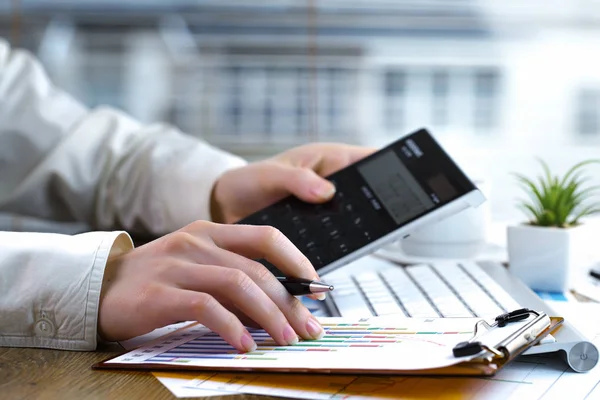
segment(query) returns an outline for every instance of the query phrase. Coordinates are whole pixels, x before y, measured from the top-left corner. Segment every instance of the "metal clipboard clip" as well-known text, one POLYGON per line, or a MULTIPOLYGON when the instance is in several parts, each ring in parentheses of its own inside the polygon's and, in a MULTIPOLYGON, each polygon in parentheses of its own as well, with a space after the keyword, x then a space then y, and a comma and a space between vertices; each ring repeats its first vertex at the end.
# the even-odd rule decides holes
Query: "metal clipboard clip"
POLYGON ((544 313, 524 308, 497 316, 494 323, 490 325, 485 320, 481 320, 476 323, 473 337, 469 340, 458 343, 453 349, 453 356, 460 357, 476 355, 485 350, 493 354, 494 357, 501 358, 508 360, 517 355, 538 340, 541 333, 550 328, 551 324, 550 318, 544 313), (495 346, 491 346, 476 340, 490 330, 504 327, 510 323, 527 319, 532 315, 536 317, 528 322, 522 327, 505 338, 495 346))

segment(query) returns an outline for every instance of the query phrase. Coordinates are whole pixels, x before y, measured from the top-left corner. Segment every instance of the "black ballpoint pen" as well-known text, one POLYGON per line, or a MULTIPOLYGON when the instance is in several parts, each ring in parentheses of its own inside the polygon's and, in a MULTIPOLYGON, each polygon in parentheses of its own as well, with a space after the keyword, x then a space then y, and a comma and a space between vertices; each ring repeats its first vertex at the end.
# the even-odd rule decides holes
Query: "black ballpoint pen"
POLYGON ((277 276, 278 280, 282 283, 289 293, 295 296, 299 296, 306 295, 322 293, 331 291, 335 288, 333 286, 320 281, 316 281, 307 279, 295 278, 283 277, 277 276))

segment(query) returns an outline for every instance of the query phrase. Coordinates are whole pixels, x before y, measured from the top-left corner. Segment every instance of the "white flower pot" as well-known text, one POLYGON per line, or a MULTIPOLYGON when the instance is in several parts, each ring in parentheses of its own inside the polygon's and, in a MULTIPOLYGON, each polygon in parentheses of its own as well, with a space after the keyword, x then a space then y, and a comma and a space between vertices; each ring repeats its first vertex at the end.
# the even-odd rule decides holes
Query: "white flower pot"
POLYGON ((509 271, 532 289, 541 291, 558 292, 563 292, 572 288, 573 281, 582 266, 585 252, 582 247, 585 241, 583 235, 585 231, 582 225, 572 228, 565 229, 550 227, 542 227, 526 225, 509 226, 507 232, 507 245, 509 265, 509 271))

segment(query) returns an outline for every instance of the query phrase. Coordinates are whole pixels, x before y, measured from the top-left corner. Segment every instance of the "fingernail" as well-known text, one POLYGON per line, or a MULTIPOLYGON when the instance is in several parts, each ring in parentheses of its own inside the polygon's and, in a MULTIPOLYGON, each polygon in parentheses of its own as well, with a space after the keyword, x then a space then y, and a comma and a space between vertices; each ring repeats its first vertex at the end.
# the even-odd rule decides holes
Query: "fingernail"
POLYGON ((285 341, 290 345, 294 345, 299 342, 298 341, 298 337, 296 333, 290 325, 289 324, 284 328, 283 332, 283 336, 285 341))
POLYGON ((315 319, 311 317, 308 321, 306 327, 307 330, 310 335, 316 340, 321 339, 324 335, 324 331, 322 327, 320 325, 315 319))
POLYGON ((248 352, 252 352, 256 350, 257 346, 251 335, 247 332, 242 335, 241 340, 242 347, 248 352))
POLYGON ((326 182, 321 182, 321 184, 320 185, 313 189, 313 193, 318 196, 324 199, 328 199, 334 195, 335 191, 335 186, 329 182, 328 181, 326 182))
POLYGON ((315 294, 315 298, 318 300, 323 301, 325 300, 327 296, 325 292, 321 292, 323 293, 319 293, 315 294))

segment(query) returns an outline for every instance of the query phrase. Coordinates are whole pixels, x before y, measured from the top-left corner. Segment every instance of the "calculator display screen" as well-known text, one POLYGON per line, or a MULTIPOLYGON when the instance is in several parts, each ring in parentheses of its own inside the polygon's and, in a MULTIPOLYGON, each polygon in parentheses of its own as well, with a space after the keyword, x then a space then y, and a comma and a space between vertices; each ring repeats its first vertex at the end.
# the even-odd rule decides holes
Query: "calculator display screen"
POLYGON ((359 166, 358 170, 369 186, 381 202, 394 221, 398 224, 415 217, 434 207, 435 203, 403 164, 394 151, 390 149, 378 155, 359 166))

